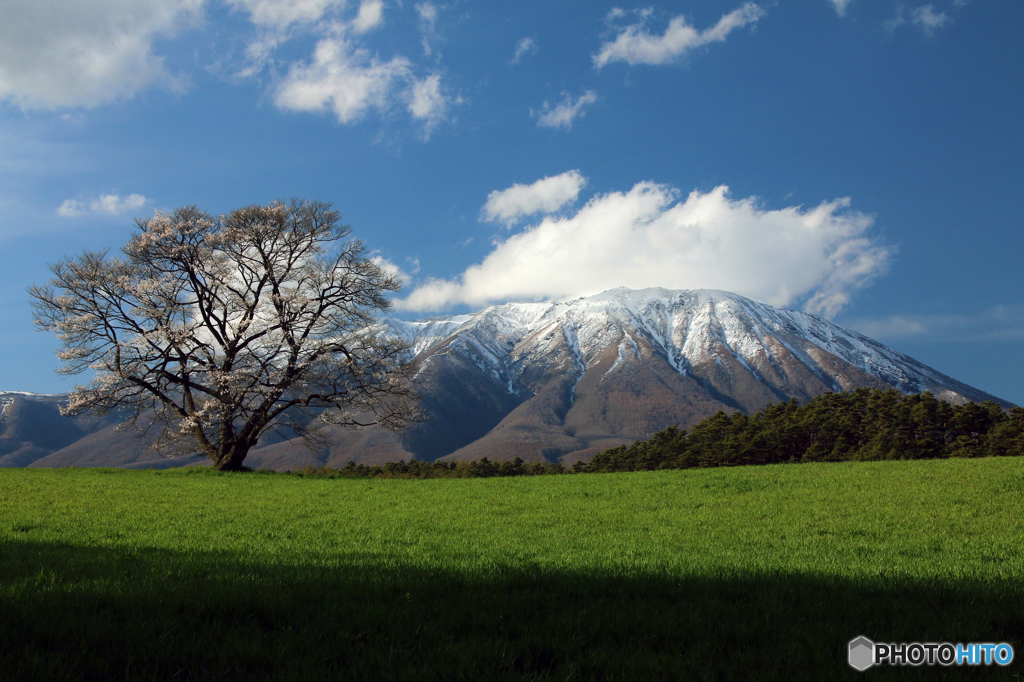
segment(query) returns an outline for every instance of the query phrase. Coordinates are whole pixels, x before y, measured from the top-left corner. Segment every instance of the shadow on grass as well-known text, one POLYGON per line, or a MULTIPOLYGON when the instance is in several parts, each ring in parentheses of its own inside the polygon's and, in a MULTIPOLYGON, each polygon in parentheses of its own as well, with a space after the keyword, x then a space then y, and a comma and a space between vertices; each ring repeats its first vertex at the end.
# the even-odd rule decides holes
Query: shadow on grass
POLYGON ((530 567, 496 567, 477 575, 405 566, 329 569, 311 565, 265 566, 229 555, 69 546, 13 541, 0 546, 0 680, 220 679, 383 679, 406 680, 593 679, 862 679, 846 662, 846 642, 862 633, 875 641, 1012 642, 1019 658, 1008 668, 889 668, 868 670, 871 679, 1007 677, 1020 670, 1024 638, 1024 588, 1022 584, 966 583, 953 587, 912 582, 854 581, 788 574, 709 577, 552 572, 530 567))

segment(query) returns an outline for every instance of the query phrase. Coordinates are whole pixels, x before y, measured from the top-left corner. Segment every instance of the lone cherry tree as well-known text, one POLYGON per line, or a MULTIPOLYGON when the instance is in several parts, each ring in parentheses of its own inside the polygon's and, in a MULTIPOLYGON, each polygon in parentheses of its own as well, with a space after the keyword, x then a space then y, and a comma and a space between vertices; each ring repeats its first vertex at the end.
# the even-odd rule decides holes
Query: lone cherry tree
POLYGON ((160 429, 157 445, 190 440, 220 470, 237 470, 260 437, 274 427, 288 426, 313 442, 328 424, 352 427, 376 424, 393 430, 419 418, 408 380, 407 344, 380 334, 375 316, 391 307, 384 293, 398 291, 402 283, 368 258, 360 241, 342 241, 351 233, 328 203, 291 201, 239 208, 226 216, 214 217, 192 206, 136 221, 137 229, 116 258, 106 251, 85 253, 49 266, 53 276, 48 285, 29 288, 38 327, 58 333, 63 375, 96 370, 91 383, 73 389, 64 414, 125 410, 134 424, 151 411, 144 421, 160 429))

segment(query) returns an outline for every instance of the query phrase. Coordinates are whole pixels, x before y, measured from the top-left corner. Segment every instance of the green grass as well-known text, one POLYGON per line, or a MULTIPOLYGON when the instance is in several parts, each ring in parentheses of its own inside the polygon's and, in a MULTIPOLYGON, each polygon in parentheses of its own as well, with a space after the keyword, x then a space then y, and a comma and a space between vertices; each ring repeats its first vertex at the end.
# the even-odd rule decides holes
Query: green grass
POLYGON ((862 674, 874 678, 1010 678, 1020 672, 1024 646, 1024 459, 992 459, 775 466, 621 474, 449 480, 360 480, 200 471, 0 470, 0 679, 426 679, 858 679, 844 658, 846 643, 861 633, 876 641, 1011 642, 1018 657, 1007 669, 873 669, 862 674))

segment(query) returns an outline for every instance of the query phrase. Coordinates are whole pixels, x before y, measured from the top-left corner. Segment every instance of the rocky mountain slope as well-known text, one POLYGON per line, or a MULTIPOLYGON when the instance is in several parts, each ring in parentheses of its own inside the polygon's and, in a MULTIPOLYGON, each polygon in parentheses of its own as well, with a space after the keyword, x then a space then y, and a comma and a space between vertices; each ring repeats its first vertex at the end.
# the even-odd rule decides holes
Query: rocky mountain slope
MULTIPOLYGON (((512 303, 490 307, 476 314, 409 322, 394 319, 382 320, 381 332, 400 335, 412 344, 423 405, 433 418, 398 435, 377 429, 334 433, 326 446, 312 453, 296 440, 279 438, 251 452, 247 465, 284 469, 311 463, 339 466, 350 459, 369 463, 405 459, 539 458, 569 463, 609 447, 647 437, 671 425, 688 426, 719 410, 753 412, 768 403, 863 387, 893 387, 908 393, 927 390, 950 402, 995 400, 1007 407, 1011 404, 964 384, 857 333, 807 313, 783 310, 724 291, 615 290, 566 302, 512 303)), ((92 453, 87 461, 94 466, 113 455, 96 457, 100 439, 108 453, 117 452, 120 465, 142 461, 144 446, 127 433, 112 437, 108 431, 34 461, 33 466, 60 466, 82 462, 83 449, 92 453)))
POLYGON ((404 439, 413 452, 429 458, 521 457, 573 460, 603 448, 645 437, 672 424, 689 425, 721 409, 753 412, 770 402, 809 398, 824 392, 866 387, 893 387, 908 393, 927 390, 954 403, 998 399, 955 380, 859 334, 809 314, 783 310, 726 292, 615 289, 598 295, 560 303, 515 303, 491 307, 467 319, 432 320, 429 324, 390 322, 393 328, 417 344, 426 396, 445 395, 436 383, 490 397, 472 417, 463 409, 460 421, 476 423, 483 434, 467 433, 458 449, 444 453, 424 441, 425 433, 448 427, 459 414, 413 431, 404 439), (495 420, 502 398, 519 402, 512 410, 495 420))

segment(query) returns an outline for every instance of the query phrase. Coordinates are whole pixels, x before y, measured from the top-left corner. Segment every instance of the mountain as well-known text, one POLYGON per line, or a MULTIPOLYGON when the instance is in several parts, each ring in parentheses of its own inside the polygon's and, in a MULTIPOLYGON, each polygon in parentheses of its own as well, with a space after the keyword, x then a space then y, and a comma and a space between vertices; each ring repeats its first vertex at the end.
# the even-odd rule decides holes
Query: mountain
MULTIPOLYGON (((1008 408, 1011 404, 951 378, 862 335, 807 313, 784 310, 720 290, 617 289, 571 301, 496 305, 472 315, 442 317, 423 321, 382 320, 379 331, 401 336, 411 344, 422 405, 433 418, 398 435, 377 429, 334 432, 322 448, 312 453, 296 439, 271 438, 250 453, 246 465, 280 469, 297 468, 309 463, 340 466, 349 460, 374 463, 417 457, 423 459, 541 459, 571 463, 606 448, 644 438, 675 423, 685 427, 720 410, 754 412, 768 403, 863 387, 896 388, 908 394, 927 390, 952 403, 993 400, 1008 408)), ((143 445, 131 436, 105 429, 32 463, 41 466, 132 460, 142 466, 143 445)))
POLYGON ((393 329, 418 345, 425 401, 438 403, 440 418, 411 430, 404 440, 407 449, 426 459, 442 456, 452 459, 534 457, 571 462, 605 448, 647 437, 672 424, 687 426, 719 410, 753 412, 770 403, 796 397, 803 401, 821 393, 865 387, 893 387, 907 393, 927 390, 952 403, 991 400, 1008 403, 955 380, 859 334, 812 315, 780 309, 727 292, 618 289, 561 303, 514 303, 491 307, 465 320, 439 318, 429 324, 390 322, 393 329), (475 412, 466 404, 450 410, 449 393, 486 396, 475 412), (444 433, 456 450, 431 447, 444 433), (519 403, 502 415, 499 398, 519 403))
POLYGON ((0 467, 19 467, 26 466, 52 453, 78 442, 85 437, 121 421, 117 415, 104 416, 86 415, 76 417, 62 417, 58 408, 67 396, 5 391, 0 391, 0 467))

